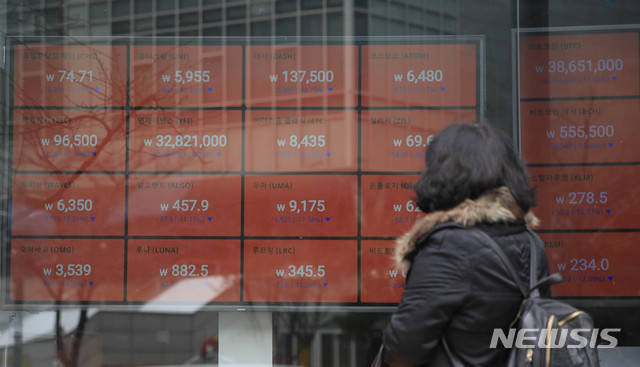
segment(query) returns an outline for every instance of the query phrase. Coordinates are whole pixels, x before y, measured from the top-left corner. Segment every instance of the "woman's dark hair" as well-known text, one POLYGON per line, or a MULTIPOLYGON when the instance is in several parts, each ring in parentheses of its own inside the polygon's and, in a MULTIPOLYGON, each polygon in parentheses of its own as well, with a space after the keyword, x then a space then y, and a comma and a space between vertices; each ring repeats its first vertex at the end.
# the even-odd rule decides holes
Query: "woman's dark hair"
POLYGON ((415 187, 418 197, 417 204, 423 212, 429 212, 450 209, 467 199, 474 199, 488 190, 502 186, 508 187, 519 206, 525 213, 536 204, 535 196, 536 190, 530 186, 528 170, 514 149, 511 141, 505 134, 485 123, 455 123, 446 127, 435 137, 426 150, 425 156, 426 168, 415 187))

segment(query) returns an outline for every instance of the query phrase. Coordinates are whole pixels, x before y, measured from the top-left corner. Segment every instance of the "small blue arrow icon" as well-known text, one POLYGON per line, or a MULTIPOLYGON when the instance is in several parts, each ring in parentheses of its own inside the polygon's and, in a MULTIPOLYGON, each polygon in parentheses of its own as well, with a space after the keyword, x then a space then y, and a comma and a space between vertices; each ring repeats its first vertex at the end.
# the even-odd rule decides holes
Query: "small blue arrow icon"
POLYGON ((330 93, 333 89, 334 88, 328 88, 328 89, 330 93))
POLYGON ((608 278, 611 282, 612 278, 610 275, 608 278))
POLYGON ((222 154, 219 152, 216 153, 218 157, 222 154))
POLYGON ((328 285, 328 283, 324 283, 324 286, 327 287, 328 285))
POLYGON ((95 217, 90 217, 93 222, 95 219, 95 217))
POLYGON ((99 88, 97 86, 95 89, 96 92, 99 92, 99 88))
POLYGON ((208 217, 208 221, 211 221, 212 219, 212 217, 208 217))
POLYGON ((616 81, 618 79, 616 78, 618 77, 614 76, 612 77, 613 81, 616 81))
POLYGON ((331 153, 327 152, 326 155, 329 157, 331 153))
POLYGON ((609 146, 612 147, 613 147, 613 143, 609 143, 609 146))
POLYGON ((326 221, 329 222, 331 218, 330 217, 326 217, 326 221))
POLYGON ((93 152, 92 155, 95 157, 97 154, 97 152, 93 152))
POLYGON ((610 212, 612 211, 608 209, 606 210, 608 214, 612 213, 610 212))
POLYGON ((208 91, 211 92, 212 92, 212 88, 208 88, 208 91))
POLYGON ((89 286, 93 286, 94 284, 94 282, 92 281, 88 283, 91 285, 89 286))
POLYGON ((445 87, 441 87, 441 91, 443 91, 444 92, 446 88, 445 87))

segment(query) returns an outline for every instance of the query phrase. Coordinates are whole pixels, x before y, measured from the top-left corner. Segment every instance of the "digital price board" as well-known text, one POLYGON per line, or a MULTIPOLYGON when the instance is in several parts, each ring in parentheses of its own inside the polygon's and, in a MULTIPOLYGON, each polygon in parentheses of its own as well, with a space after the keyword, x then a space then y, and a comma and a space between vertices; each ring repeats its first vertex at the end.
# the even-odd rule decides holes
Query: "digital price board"
POLYGON ((331 40, 292 39, 200 39, 195 43, 182 39, 73 40, 61 38, 49 39, 8 38, 10 80, 9 131, 5 138, 8 214, 4 239, 2 302, 8 305, 98 303, 110 305, 165 304, 205 304, 215 308, 305 306, 391 308, 400 300, 406 275, 393 263, 393 239, 403 234, 422 216, 414 202, 414 185, 424 168, 424 151, 437 132, 457 120, 472 123, 484 114, 484 42, 482 37, 419 37, 403 41, 368 38, 331 40))
POLYGON ((531 181, 538 189, 539 206, 534 209, 541 220, 540 232, 549 256, 551 272, 561 272, 565 281, 553 287, 553 296, 576 297, 640 297, 640 288, 631 275, 634 271, 633 259, 640 236, 640 228, 634 211, 640 194, 636 181, 640 178, 639 161, 640 122, 639 29, 630 27, 608 29, 600 28, 536 30, 520 30, 518 41, 519 74, 513 72, 519 83, 518 116, 521 150, 526 161, 530 164, 531 181))

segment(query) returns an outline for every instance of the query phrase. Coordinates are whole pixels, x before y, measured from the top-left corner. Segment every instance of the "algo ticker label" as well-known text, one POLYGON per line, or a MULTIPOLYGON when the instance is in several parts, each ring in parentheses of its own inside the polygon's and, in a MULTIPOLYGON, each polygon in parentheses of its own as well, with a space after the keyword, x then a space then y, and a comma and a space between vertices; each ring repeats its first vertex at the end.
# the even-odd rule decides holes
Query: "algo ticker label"
POLYGON ((240 176, 232 175, 131 175, 129 179, 129 235, 180 236, 236 236, 240 234, 240 221, 241 217, 240 198, 240 176))

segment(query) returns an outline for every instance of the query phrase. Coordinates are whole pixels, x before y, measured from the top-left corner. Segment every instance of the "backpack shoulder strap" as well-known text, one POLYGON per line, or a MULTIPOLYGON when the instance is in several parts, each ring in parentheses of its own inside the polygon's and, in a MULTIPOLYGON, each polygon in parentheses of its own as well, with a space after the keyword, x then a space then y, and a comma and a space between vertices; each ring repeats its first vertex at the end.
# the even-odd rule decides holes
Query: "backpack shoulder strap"
MULTIPOLYGON (((491 247, 501 260, 508 270, 519 289, 525 298, 526 298, 529 292, 525 285, 521 281, 511 262, 507 257, 503 250, 500 247, 493 239, 480 229, 474 228, 470 228, 471 231, 480 237, 481 241, 491 247)), ((530 237, 530 242, 531 252, 535 254, 534 244, 530 237)), ((532 265, 533 265, 535 260, 532 256, 531 261, 532 265)), ((532 273, 535 278, 535 270, 532 270, 532 273)), ((530 283, 532 280, 530 277, 530 283)))

